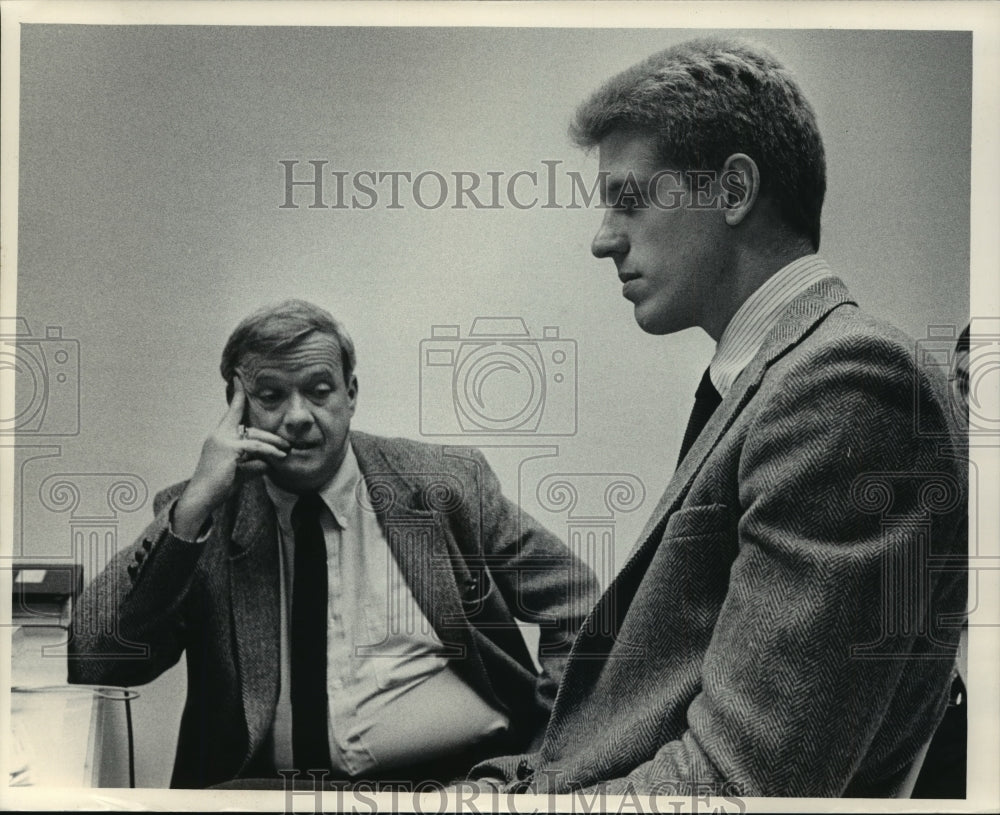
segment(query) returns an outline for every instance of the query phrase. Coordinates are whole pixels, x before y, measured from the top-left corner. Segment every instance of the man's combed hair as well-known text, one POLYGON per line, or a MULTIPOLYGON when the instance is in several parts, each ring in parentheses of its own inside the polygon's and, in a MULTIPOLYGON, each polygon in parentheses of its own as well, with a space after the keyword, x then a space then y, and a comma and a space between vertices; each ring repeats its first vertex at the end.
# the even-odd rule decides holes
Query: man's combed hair
POLYGON ((228 339, 222 354, 220 372, 227 385, 227 398, 232 398, 232 380, 242 360, 251 355, 266 358, 295 347, 313 333, 325 334, 336 339, 340 348, 344 382, 348 383, 356 365, 356 356, 353 341, 340 322, 325 310, 307 301, 293 299, 271 306, 265 306, 246 317, 234 330, 228 339))
POLYGON ((721 170, 728 156, 742 152, 754 159, 761 173, 761 195, 770 197, 789 226, 810 239, 815 250, 819 248, 821 211, 826 187, 824 150, 814 111, 791 74, 769 51, 742 41, 710 38, 689 41, 659 52, 609 80, 578 108, 569 132, 578 145, 590 149, 616 130, 650 134, 657 139, 659 156, 666 166, 678 170, 721 170))

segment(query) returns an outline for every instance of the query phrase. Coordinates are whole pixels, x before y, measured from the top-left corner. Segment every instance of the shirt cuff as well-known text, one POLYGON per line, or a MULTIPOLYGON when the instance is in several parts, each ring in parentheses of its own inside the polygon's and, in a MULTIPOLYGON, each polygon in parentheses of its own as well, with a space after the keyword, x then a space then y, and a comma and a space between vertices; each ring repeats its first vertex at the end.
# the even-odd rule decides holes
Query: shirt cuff
POLYGON ((212 519, 210 515, 201 528, 198 535, 194 541, 189 540, 180 536, 175 533, 173 519, 176 506, 179 499, 175 499, 170 507, 168 515, 168 531, 171 536, 185 543, 202 544, 206 542, 212 530, 212 519))

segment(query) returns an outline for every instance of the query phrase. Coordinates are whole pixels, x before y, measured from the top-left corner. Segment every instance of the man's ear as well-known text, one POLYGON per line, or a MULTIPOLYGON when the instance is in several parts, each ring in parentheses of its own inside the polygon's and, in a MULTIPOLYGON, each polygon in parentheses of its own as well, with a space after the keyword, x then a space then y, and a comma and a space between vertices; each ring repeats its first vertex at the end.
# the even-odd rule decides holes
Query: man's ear
POLYGON ((748 216, 757 201, 760 188, 760 176, 758 168, 754 160, 745 154, 739 153, 730 156, 725 162, 721 176, 722 202, 727 224, 735 227, 748 216))
POLYGON ((358 378, 353 373, 347 386, 347 391, 351 404, 351 412, 353 413, 356 407, 358 394, 358 378))

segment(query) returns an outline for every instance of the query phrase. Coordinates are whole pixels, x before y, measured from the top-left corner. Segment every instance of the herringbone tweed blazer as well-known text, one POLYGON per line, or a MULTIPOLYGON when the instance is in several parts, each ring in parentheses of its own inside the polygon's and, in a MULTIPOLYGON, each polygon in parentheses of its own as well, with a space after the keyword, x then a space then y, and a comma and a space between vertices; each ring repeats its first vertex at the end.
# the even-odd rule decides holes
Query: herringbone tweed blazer
MULTIPOLYGON (((188 687, 171 786, 205 787, 239 777, 273 774, 263 750, 272 726, 279 689, 279 549, 276 514, 260 477, 244 483, 213 515, 211 531, 205 543, 188 543, 171 535, 168 512, 185 485, 175 485, 156 496, 156 518, 133 545, 118 554, 84 592, 75 609, 70 640, 69 682, 129 686, 150 682, 186 654, 188 687)), ((599 593, 595 576, 560 541, 502 495, 499 482, 480 452, 472 448, 450 448, 353 432, 350 437, 375 511, 400 570, 422 611, 437 633, 457 673, 487 701, 510 714, 512 749, 525 749, 542 732, 572 640, 599 593), (538 675, 515 618, 540 624, 542 675, 538 675)))
POLYGON ((966 511, 966 468, 948 436, 943 382, 916 366, 913 340, 861 313, 838 278, 821 280, 791 304, 752 363, 744 370, 674 474, 638 543, 588 619, 572 650, 541 747, 537 752, 487 761, 473 769, 471 778, 501 778, 509 791, 638 793, 689 794, 694 789, 726 796, 892 796, 943 714, 966 595, 965 540, 957 531, 966 511))

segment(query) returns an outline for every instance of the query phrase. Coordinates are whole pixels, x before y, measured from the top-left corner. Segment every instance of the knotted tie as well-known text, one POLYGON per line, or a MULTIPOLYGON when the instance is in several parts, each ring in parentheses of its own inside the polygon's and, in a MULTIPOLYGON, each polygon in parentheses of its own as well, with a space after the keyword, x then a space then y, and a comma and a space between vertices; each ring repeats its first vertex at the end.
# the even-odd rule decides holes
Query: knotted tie
POLYGON ((678 460, 678 467, 713 413, 721 402, 721 397, 711 381, 708 368, 707 367, 695 393, 695 402, 686 429, 683 439, 678 460))
POLYGON ((300 497, 292 512, 291 519, 294 532, 294 575, 292 597, 291 650, 291 692, 293 757, 296 768, 301 770, 330 768, 331 764, 327 729, 328 713, 327 682, 327 566, 325 540, 321 524, 321 513, 327 510, 318 494, 305 494, 300 497))

